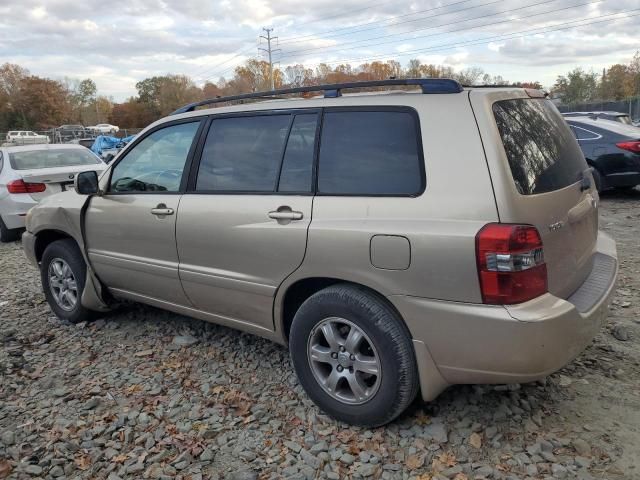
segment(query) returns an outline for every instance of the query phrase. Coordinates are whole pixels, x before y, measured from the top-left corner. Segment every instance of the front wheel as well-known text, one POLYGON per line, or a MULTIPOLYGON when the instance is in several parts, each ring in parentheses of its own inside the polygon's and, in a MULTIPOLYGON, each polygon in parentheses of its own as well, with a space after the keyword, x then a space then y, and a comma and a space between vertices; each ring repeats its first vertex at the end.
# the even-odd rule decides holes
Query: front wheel
POLYGON ((418 390, 418 373, 410 334, 396 312, 381 298, 361 287, 345 284, 338 284, 317 292, 305 301, 295 315, 291 329, 289 342, 292 361, 301 384, 312 400, 323 410, 339 420, 352 424, 373 427, 388 423, 402 413, 414 399, 418 390))
POLYGON ((41 281, 46 298, 52 310, 59 318, 64 319, 72 323, 76 323, 92 319, 94 312, 83 307, 81 303, 81 296, 85 286, 86 278, 86 264, 79 248, 73 240, 69 239, 54 241, 44 251, 41 263, 41 281))

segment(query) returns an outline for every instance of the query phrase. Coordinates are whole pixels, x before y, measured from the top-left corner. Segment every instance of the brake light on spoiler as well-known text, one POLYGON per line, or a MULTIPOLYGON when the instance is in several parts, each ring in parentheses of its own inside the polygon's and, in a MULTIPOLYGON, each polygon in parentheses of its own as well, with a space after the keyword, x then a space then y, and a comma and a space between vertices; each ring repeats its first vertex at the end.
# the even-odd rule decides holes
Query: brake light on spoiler
POLYGON ((7 184, 7 188, 8 192, 12 194, 35 193, 40 193, 46 191, 46 184, 42 183, 28 183, 21 179, 11 181, 7 184))
POLYGON ((492 223, 484 226, 476 236, 476 256, 483 303, 488 304, 501 305, 521 303, 537 297, 548 291, 547 280, 547 271, 544 259, 542 240, 537 229, 529 225, 523 225, 492 223))

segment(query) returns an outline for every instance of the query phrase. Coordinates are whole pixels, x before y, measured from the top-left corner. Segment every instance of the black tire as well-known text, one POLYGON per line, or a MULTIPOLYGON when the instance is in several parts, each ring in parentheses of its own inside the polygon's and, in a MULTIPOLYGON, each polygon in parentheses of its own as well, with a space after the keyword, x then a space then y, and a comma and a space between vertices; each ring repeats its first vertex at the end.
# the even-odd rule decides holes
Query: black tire
POLYGON ((603 191, 604 186, 602 177, 599 171, 595 168, 592 169, 592 173, 594 180, 595 186, 597 190, 599 193, 603 191))
POLYGON ((20 229, 8 229, 0 217, 0 242, 5 243, 12 242, 18 240, 19 238, 20 229))
POLYGON ((75 241, 68 239, 64 239, 53 242, 47 246, 43 254, 40 268, 41 272, 41 281, 45 296, 52 310, 58 318, 66 320, 72 323, 77 323, 91 320, 96 316, 94 312, 82 306, 80 299, 86 283, 86 264, 79 248, 75 241), (49 270, 50 264, 57 259, 61 259, 65 261, 71 270, 77 285, 77 300, 74 307, 70 310, 66 310, 60 306, 54 297, 50 283, 49 270))
POLYGON ((398 313, 381 298, 363 287, 346 284, 336 284, 314 294, 303 303, 295 315, 290 332, 289 345, 292 361, 300 382, 311 399, 323 410, 338 420, 351 424, 372 427, 383 425, 395 419, 412 403, 418 391, 418 372, 410 334, 398 313), (369 337, 379 357, 381 372, 379 387, 365 403, 355 405, 343 402, 328 394, 315 377, 307 353, 307 345, 316 325, 333 316, 352 322, 369 337))

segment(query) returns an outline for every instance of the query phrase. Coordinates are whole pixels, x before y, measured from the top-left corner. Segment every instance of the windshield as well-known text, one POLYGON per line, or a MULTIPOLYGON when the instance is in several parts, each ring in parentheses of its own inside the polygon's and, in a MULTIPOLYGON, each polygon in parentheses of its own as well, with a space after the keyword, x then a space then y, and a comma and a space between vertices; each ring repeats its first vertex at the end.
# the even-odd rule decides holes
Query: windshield
POLYGON ((101 160, 88 150, 83 148, 81 149, 49 149, 13 152, 9 154, 10 163, 14 170, 25 170, 74 166, 102 164, 101 160))

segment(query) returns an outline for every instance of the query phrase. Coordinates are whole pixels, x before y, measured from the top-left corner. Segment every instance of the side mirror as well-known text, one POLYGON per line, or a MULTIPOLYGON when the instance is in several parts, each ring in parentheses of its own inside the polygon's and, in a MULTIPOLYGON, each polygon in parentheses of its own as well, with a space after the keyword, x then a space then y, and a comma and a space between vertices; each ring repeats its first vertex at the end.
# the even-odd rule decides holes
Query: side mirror
POLYGON ((77 174, 74 183, 74 188, 76 192, 81 195, 93 195, 99 193, 98 176, 96 171, 84 171, 77 174))

